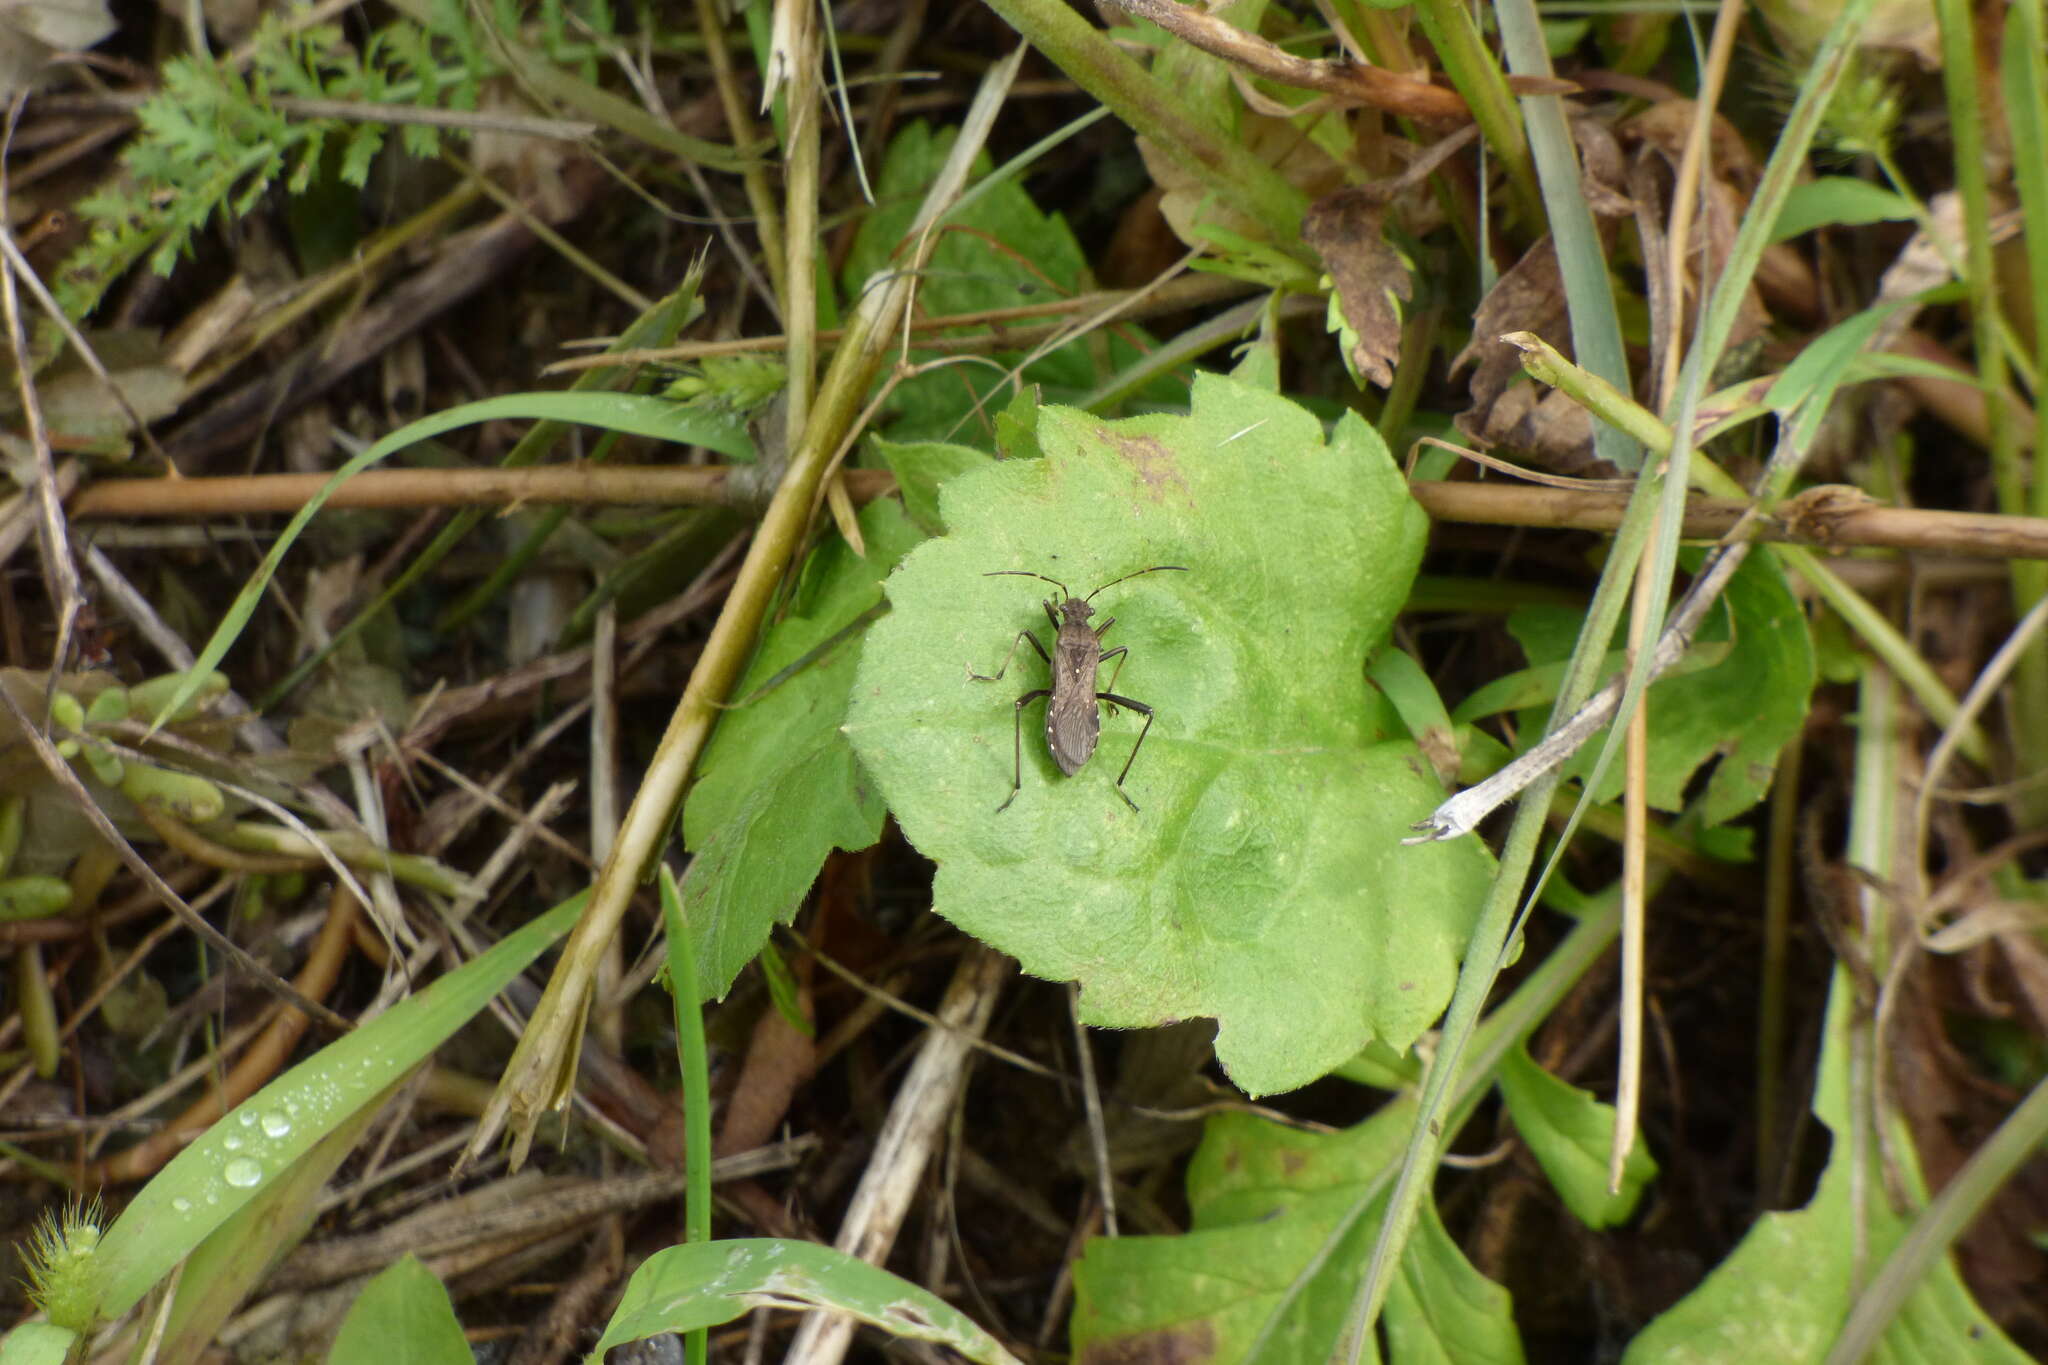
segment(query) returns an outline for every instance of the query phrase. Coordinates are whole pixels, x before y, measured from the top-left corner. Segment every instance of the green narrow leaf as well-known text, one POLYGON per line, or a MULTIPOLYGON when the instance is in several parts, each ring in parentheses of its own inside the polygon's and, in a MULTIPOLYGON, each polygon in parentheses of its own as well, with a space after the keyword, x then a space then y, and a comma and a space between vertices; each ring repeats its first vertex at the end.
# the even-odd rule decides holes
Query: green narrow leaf
MULTIPOLYGON (((186 1257, 175 1278, 174 1300, 165 1325, 158 1358, 165 1361, 197 1361, 216 1343, 220 1329, 312 1227, 324 1187, 402 1084, 402 1075, 321 1131, 319 1139, 276 1171, 257 1180, 250 1195, 186 1257)), ((238 1183, 237 1165, 256 1144, 233 1131, 221 1147, 231 1155, 221 1169, 229 1184, 238 1183)), ((221 1124, 241 1121, 233 1115, 221 1124)))
POLYGON ((1539 1067, 1520 1045, 1505 1053, 1499 1074, 1500 1088, 1517 1128, 1568 1208, 1584 1223, 1596 1229, 1613 1226, 1627 1220, 1658 1166, 1639 1138, 1624 1162, 1622 1188, 1612 1195, 1608 1191, 1608 1169, 1614 1118, 1614 1109, 1539 1067))
POLYGON ((1820 177, 1791 188, 1770 232, 1770 243, 1784 242, 1824 226, 1850 226, 1882 221, 1909 220, 1914 217, 1913 203, 1895 191, 1854 177, 1820 177))
POLYGON ((1884 322, 1908 300, 1876 305, 1830 328, 1803 348, 1769 389, 1763 402, 1784 417, 1796 416, 1789 439, 1802 448, 1810 443, 1835 394, 1852 365, 1884 322))
POLYGON ((942 1344, 983 1365, 1016 1365, 1016 1359, 964 1314, 918 1286, 832 1248, 806 1242, 771 1239, 742 1239, 670 1247, 649 1257, 632 1276, 605 1332, 586 1362, 601 1365, 610 1347, 664 1333, 693 1331, 728 1322, 757 1307, 838 1311, 901 1338, 942 1344))
POLYGON ((1373 683, 1388 698, 1409 734, 1419 739, 1429 735, 1447 740, 1453 729, 1452 721, 1436 688, 1421 665, 1404 650, 1391 646, 1375 652, 1368 671, 1373 683))
POLYGON ((232 648, 292 545, 334 490, 353 475, 418 442, 459 427, 498 419, 529 419, 579 423, 676 443, 702 445, 737 459, 751 455, 752 445, 744 431, 726 415, 643 395, 598 392, 518 393, 466 404, 418 420, 391 433, 346 462, 293 517, 231 605, 180 686, 151 723, 154 728, 179 709, 232 648))
POLYGON ((518 930, 479 957, 297 1065, 219 1121, 156 1174, 131 1201, 101 1242, 100 1264, 107 1292, 102 1314, 110 1319, 124 1314, 204 1240, 322 1140, 483 1009, 493 995, 572 925, 588 893, 576 896, 518 930))

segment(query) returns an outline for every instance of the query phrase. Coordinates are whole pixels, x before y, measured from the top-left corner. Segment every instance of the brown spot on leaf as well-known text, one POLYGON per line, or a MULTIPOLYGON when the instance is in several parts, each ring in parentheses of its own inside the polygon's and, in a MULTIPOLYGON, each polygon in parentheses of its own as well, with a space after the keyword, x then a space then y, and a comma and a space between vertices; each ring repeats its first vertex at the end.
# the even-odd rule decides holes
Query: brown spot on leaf
POLYGON ((1170 448, 1152 436, 1121 434, 1107 428, 1098 428, 1099 434, 1136 472, 1142 489, 1152 502, 1166 502, 1169 493, 1176 492, 1185 500, 1189 495, 1188 484, 1178 468, 1178 459, 1170 448))
POLYGON ((1077 1365, 1179 1365, 1210 1361, 1217 1353, 1216 1333, 1212 1324, 1201 1319, 1183 1327, 1136 1333, 1094 1341, 1075 1357, 1077 1365))

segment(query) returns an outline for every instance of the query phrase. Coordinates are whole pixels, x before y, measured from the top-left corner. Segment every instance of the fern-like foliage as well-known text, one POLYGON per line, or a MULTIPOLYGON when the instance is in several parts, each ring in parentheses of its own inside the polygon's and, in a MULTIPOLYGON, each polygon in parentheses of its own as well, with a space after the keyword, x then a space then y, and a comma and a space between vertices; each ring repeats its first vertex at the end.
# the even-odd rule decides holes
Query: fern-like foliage
MULTIPOLYGON (((368 105, 474 110, 481 81, 494 71, 485 42, 459 0, 434 0, 426 27, 402 19, 372 34, 359 52, 332 24, 291 31, 274 16, 252 38, 253 55, 244 72, 186 57, 165 64, 162 88, 140 107, 140 133, 124 150, 118 175, 76 206, 91 226, 86 242, 68 259, 59 277, 58 297, 70 316, 81 319, 97 304, 108 285, 145 256, 154 270, 166 275, 193 236, 215 213, 246 214, 280 178, 294 194, 305 190, 337 146, 334 174, 360 189, 388 132, 386 123, 291 115, 277 108, 278 97, 347 101, 368 105)), ((402 144, 417 156, 437 154, 443 129, 409 122, 400 126, 402 144)))

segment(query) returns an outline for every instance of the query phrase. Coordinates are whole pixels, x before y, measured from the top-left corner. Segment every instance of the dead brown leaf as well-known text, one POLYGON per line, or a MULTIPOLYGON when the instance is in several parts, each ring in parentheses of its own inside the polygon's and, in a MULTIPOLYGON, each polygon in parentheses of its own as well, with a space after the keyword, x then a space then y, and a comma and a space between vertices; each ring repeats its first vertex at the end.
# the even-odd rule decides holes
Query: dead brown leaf
MULTIPOLYGON (((1653 291, 1653 334, 1662 340, 1689 337, 1699 301, 1711 291, 1723 272, 1759 172, 1755 161, 1737 130, 1717 114, 1710 123, 1706 172, 1688 242, 1682 299, 1672 300, 1653 291)), ((1659 102, 1621 126, 1621 136, 1637 143, 1636 162, 1661 163, 1663 194, 1655 203, 1639 192, 1637 212, 1652 220, 1644 240, 1661 240, 1669 230, 1670 186, 1675 178, 1698 108, 1691 100, 1673 99, 1659 102)), ((1733 353, 1763 334, 1770 319, 1753 282, 1746 290, 1727 346, 1733 353)), ((1647 263, 1653 272, 1662 272, 1662 260, 1647 263)))
MULTIPOLYGON (((1497 339, 1508 332, 1531 331, 1569 355, 1569 317, 1554 243, 1547 234, 1501 277, 1475 312, 1472 338, 1453 360, 1451 373, 1475 365, 1468 387, 1472 405, 1455 419, 1460 430, 1482 446, 1502 445, 1525 453, 1536 465, 1562 473, 1610 477, 1616 472, 1593 456, 1591 418, 1565 394, 1537 385, 1523 374, 1519 351, 1497 339)), ((1634 200, 1622 189, 1625 170, 1619 148, 1604 124, 1580 118, 1572 126, 1581 161, 1583 188, 1596 216, 1604 244, 1611 247, 1613 222, 1634 210, 1634 200)))
POLYGON ((1400 306, 1412 296, 1412 280, 1404 259, 1382 236, 1387 204, 1379 187, 1363 186, 1342 190, 1319 199, 1304 216, 1303 239, 1315 249, 1334 282, 1344 316, 1355 334, 1350 357, 1359 375, 1384 388, 1393 383, 1392 365, 1400 350, 1402 322, 1400 306))

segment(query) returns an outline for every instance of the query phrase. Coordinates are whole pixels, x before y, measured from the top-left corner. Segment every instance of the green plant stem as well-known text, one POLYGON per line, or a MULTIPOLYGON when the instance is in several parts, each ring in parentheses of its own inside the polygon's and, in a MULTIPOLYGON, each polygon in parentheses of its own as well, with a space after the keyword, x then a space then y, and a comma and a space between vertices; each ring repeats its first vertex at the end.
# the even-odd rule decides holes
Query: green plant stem
POLYGON ((1308 261, 1311 257, 1300 238, 1300 222, 1308 204, 1305 196, 1235 139, 1223 136, 1063 0, 985 0, 991 8, 1076 83, 1234 207, 1248 213, 1266 228, 1273 244, 1308 261))
POLYGON ((1468 1048, 1505 948, 1558 779, 1555 772, 1540 779, 1523 794, 1501 854, 1499 870, 1472 934, 1471 946, 1440 1033, 1439 1048, 1427 1071, 1418 1104, 1418 1114, 1368 1267, 1334 1359, 1359 1362, 1371 1335, 1393 1275, 1453 1127, 1445 1121, 1455 1112, 1449 1102, 1463 1073, 1468 1048))
POLYGON ((1772 1205, 1765 1192, 1778 1188, 1781 1140, 1779 1098, 1782 1085, 1790 930, 1793 901, 1800 888, 1797 865, 1803 745, 1795 742, 1782 755, 1771 793, 1758 982, 1756 1195, 1759 1211, 1772 1205))
POLYGON ((1960 1235, 1992 1202, 2021 1167, 2031 1159, 2048 1139, 2048 1081, 2041 1081, 1971 1156, 1922 1212, 1858 1296, 1840 1333, 1826 1357, 1826 1365, 1850 1365, 1869 1358, 1880 1338, 1928 1272, 1945 1256, 1960 1235))
POLYGON ((1533 238, 1547 221, 1534 162, 1521 117, 1503 73, 1477 28, 1471 8, 1455 0, 1422 0, 1411 9, 1450 80, 1471 111, 1486 146, 1502 163, 1516 212, 1533 238))
MULTIPOLYGON (((333 632, 323 648, 314 652, 255 700, 255 709, 260 712, 276 705, 319 667, 336 647, 344 643, 438 566, 491 512, 483 507, 459 510, 420 554, 411 559, 373 601, 333 632)), ((542 421, 535 423, 500 462, 502 468, 522 468, 538 463, 569 430, 570 423, 542 421)), ((674 295, 631 325, 612 349, 632 349, 636 337, 672 336, 681 323, 668 324, 672 308, 687 308, 689 300, 674 295)), ((601 389, 613 381, 611 371, 595 370, 579 374, 569 391, 583 392, 601 389)), ((451 610, 469 613, 485 604, 473 594, 451 610)), ((436 629, 449 629, 445 619, 436 629)))
MULTIPOLYGON (((1823 599, 1891 672, 1939 727, 1950 727, 1958 712, 1957 700, 1922 657, 1870 601, 1828 569, 1820 556, 1805 547, 1777 544, 1769 547, 1783 564, 1797 574, 1823 599)), ((1982 731, 1972 726, 1957 745, 1960 751, 1980 765, 1988 765, 1991 749, 1982 731)))
MULTIPOLYGON (((1479 1016, 1498 976, 1512 957, 1518 915, 1548 810, 1561 781, 1561 768, 1553 768, 1524 791, 1503 846, 1492 887, 1471 935, 1452 1000, 1426 1074, 1418 1114, 1367 1270, 1354 1299, 1348 1330, 1351 1365, 1356 1365, 1378 1315, 1448 1139, 1447 1104, 1465 1068, 1475 1060, 1467 1054, 1479 1016)), ((1546 730, 1555 729, 1582 706, 1598 684, 1607 648, 1630 594, 1627 587, 1654 529, 1652 512, 1660 494, 1655 478, 1638 482, 1559 689, 1546 730)), ((1559 854, 1566 847, 1578 817, 1575 813, 1557 842, 1559 854)), ((1540 883, 1529 894, 1540 895, 1540 883)))
MULTIPOLYGON (((1503 335, 1500 340, 1520 350, 1523 369, 1535 380, 1560 389, 1589 411, 1603 425, 1615 428, 1658 455, 1668 453, 1672 443, 1672 428, 1616 386, 1589 369, 1569 360, 1534 332, 1516 332, 1503 335)), ((1699 486, 1715 495, 1741 498, 1747 496, 1742 487, 1703 460, 1699 486)))
MULTIPOLYGON (((2007 14, 2003 93, 2014 146, 2040 148, 2048 137, 2048 20, 2042 0, 2015 0, 2007 14)), ((2030 313, 2034 321, 2031 356, 2032 370, 2037 377, 2048 368, 2048 264, 2048 232, 2041 225, 2048 222, 2048 161, 2038 156, 2014 157, 2014 177, 2026 230, 2024 240, 2031 288, 2030 313)), ((2033 515, 2048 515, 2048 484, 2037 476, 2032 486, 2033 515)), ((2036 464, 2043 458, 2037 433, 2036 464)), ((2035 385, 2037 404, 2040 398, 2038 378, 2035 385)))
MULTIPOLYGON (((1623 577, 1636 571, 1645 543, 1657 532, 1646 572, 1667 579, 1684 487, 1690 476, 1691 429, 1702 379, 1726 343, 1774 222, 1853 49, 1853 41, 1869 12, 1871 0, 1848 0, 1826 37, 1771 159, 1706 308, 1679 386, 1674 424, 1686 437, 1676 441, 1669 429, 1651 450, 1665 461, 1665 474, 1640 482, 1572 659, 1572 671, 1553 711, 1553 727, 1590 696, 1595 666, 1604 654, 1621 601, 1623 577), (1663 503, 1661 517, 1650 517, 1652 503, 1663 503)), ((1476 926, 1425 1084, 1417 1122, 1364 1280, 1354 1301, 1347 1338, 1351 1360, 1360 1359, 1441 1154, 1445 1108, 1484 1000, 1506 960, 1516 905, 1533 858, 1537 831, 1557 782, 1554 772, 1529 788, 1516 812, 1494 887, 1476 926)), ((1640 663, 1632 672, 1616 721, 1625 722, 1646 681, 1640 663)), ((1554 213, 1564 184, 1548 173, 1544 181, 1554 213)), ((1612 745, 1587 781, 1589 790, 1596 787, 1612 745)), ((1909 649, 1903 649, 1900 662, 1919 665, 1909 649)), ((1575 304, 1574 327, 1583 321, 1575 304)))
MULTIPOLYGON (((1583 900, 1576 926, 1471 1033, 1470 1062, 1449 1101, 1450 1120, 1443 1125, 1444 1141, 1457 1134, 1494 1084, 1494 1074, 1502 1058, 1531 1034, 1614 941, 1620 925, 1619 888, 1614 887, 1583 900)), ((1261 1360, 1281 1319, 1364 1215, 1376 1207, 1392 1176, 1384 1173, 1365 1187, 1326 1237, 1322 1248, 1298 1275, 1243 1358, 1255 1362, 1261 1360)), ((1669 870, 1657 865, 1652 872, 1652 894, 1669 878, 1669 870)), ((1331 1358, 1342 1359, 1345 1343, 1342 1338, 1331 1358)))
POLYGON ((787 387, 785 409, 787 446, 794 448, 808 424, 816 380, 818 313, 817 266, 821 124, 826 114, 822 93, 818 25, 830 18, 806 6, 797 7, 805 17, 791 26, 795 50, 784 54, 791 72, 783 93, 789 113, 785 159, 786 259, 783 277, 782 311, 786 334, 787 387))
MULTIPOLYGON (((396 881, 443 896, 460 897, 479 894, 475 884, 438 861, 424 855, 397 853, 380 847, 366 837, 343 830, 320 831, 318 841, 333 856, 352 868, 390 875, 396 881)), ((257 822, 237 822, 222 828, 208 828, 207 836, 225 847, 261 855, 289 857, 318 864, 323 858, 313 840, 295 830, 257 822)))
MULTIPOLYGON (((758 142, 761 136, 740 86, 716 0, 695 0, 696 15, 729 129, 743 146, 758 142)), ((783 238, 779 211, 764 163, 753 161, 742 171, 742 181, 754 219, 755 232, 776 299, 787 298, 783 238)))
MULTIPOLYGON (((1935 722, 1947 726, 1957 714, 1957 702, 1946 686, 1897 630, 1871 603, 1829 570, 1819 555, 1802 546, 1774 543, 1767 548, 1786 567, 1797 573, 1827 602, 1901 681, 1935 722)), ((1514 334, 1523 352, 1524 366, 1532 376, 1559 387, 1586 405, 1598 420, 1625 426, 1648 447, 1653 457, 1665 457, 1672 447, 1672 428, 1529 334, 1514 334)), ((1690 462, 1694 485, 1716 496, 1747 497, 1740 486, 1710 461, 1701 456, 1690 462)), ((1963 751, 1977 763, 1986 763, 1990 750, 1982 731, 1972 727, 1962 744, 1963 751)))
MULTIPOLYGON (((685 922, 682 900, 672 869, 664 862, 659 868, 660 894, 667 940, 667 959, 675 1019, 683 1105, 685 1174, 684 1235, 687 1242, 709 1242, 712 1230, 712 1137, 710 1123, 711 1101, 708 1074, 708 1050, 703 1018, 702 994, 692 945, 694 941, 685 922)), ((702 1365, 708 1357, 708 1330, 702 1328, 687 1335, 686 1348, 691 1365, 702 1365)))
MULTIPOLYGON (((1957 187, 1964 215, 1966 284, 1969 289, 1978 378, 1984 394, 1993 474, 2001 511, 2016 515, 2040 507, 2043 453, 2037 449, 2032 469, 2023 461, 2006 395, 2008 379, 2002 333, 1997 267, 1992 252, 1984 122, 1972 11, 1964 0, 1934 0, 1941 36, 1943 76, 1957 187)), ((2037 772, 2048 759, 2048 646, 2037 644, 2024 655, 2010 680, 2013 690, 2007 710, 2014 733, 2013 772, 2037 772)), ((2048 589, 2048 563, 2015 558, 2010 565, 2015 616, 2024 616, 2048 589)), ((2032 824, 2048 813, 2048 796, 2033 791, 2015 798, 2022 819, 2032 824)), ((2028 224, 2030 237, 2048 230, 2042 223, 2028 224)), ((2038 147, 2015 154, 2038 157, 2038 147)), ((2036 317, 2037 335, 2048 322, 2036 317)))
MULTIPOLYGON (((476 1132, 471 1151, 481 1151, 512 1121, 514 1166, 522 1163, 539 1116, 566 1101, 597 971, 643 873, 667 838, 685 786, 721 710, 751 655, 770 603, 807 539, 824 480, 862 409, 906 308, 921 255, 902 269, 885 272, 862 292, 818 391, 817 399, 680 700, 591 891, 591 895, 476 1132)), ((971 108, 954 147, 928 194, 911 234, 927 249, 942 212, 956 200, 1020 63, 997 62, 971 108)))
MULTIPOLYGON (((1582 365, 1625 393, 1631 388, 1620 323, 1601 234, 1588 202, 1577 149, 1558 96, 1537 96, 1524 102, 1526 129, 1566 298, 1573 348, 1582 365)), ((1553 74, 1533 0, 1501 0, 1494 8, 1505 54, 1512 68, 1527 77, 1553 74)), ((1596 424, 1593 431, 1595 453, 1625 471, 1641 465, 1642 449, 1623 432, 1596 424)))
POLYGON ((1183 331, 1170 340, 1140 354, 1130 364, 1072 403, 1085 411, 1105 413, 1138 392, 1161 375, 1174 370, 1255 326, 1266 300, 1255 297, 1183 331))

